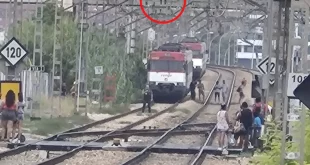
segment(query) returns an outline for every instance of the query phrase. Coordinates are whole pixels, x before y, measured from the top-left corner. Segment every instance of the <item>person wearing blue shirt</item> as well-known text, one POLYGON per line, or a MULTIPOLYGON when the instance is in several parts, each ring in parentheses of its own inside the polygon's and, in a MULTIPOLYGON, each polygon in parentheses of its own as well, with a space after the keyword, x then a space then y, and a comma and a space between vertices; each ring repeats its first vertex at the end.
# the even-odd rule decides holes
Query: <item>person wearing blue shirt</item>
POLYGON ((261 118, 258 116, 254 118, 254 124, 256 127, 260 127, 260 129, 262 125, 261 118))
POLYGON ((261 135, 262 121, 260 116, 260 112, 255 112, 253 113, 254 119, 254 123, 253 121, 254 130, 253 128, 254 133, 253 135, 254 137, 252 139, 252 145, 253 143, 256 148, 259 144, 259 138, 261 135))

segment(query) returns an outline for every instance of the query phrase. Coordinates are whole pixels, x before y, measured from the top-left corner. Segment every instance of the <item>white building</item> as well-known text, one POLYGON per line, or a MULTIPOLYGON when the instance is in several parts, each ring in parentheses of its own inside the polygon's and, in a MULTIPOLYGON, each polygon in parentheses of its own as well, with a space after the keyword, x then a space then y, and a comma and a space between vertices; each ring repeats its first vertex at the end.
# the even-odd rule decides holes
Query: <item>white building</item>
MULTIPOLYGON (((241 39, 237 39, 237 46, 238 48, 236 53, 236 57, 238 61, 238 65, 244 66, 244 67, 248 68, 255 67, 256 65, 256 52, 253 50, 256 50, 258 54, 258 58, 261 59, 262 59, 262 55, 263 37, 263 29, 260 27, 256 27, 251 34, 247 35, 245 39, 249 42, 253 44, 253 46, 245 42, 241 39)), ((263 15, 250 15, 249 14, 248 19, 257 19, 261 17, 263 15)))
MULTIPOLYGON (((238 61, 238 64, 247 68, 251 68, 253 66, 254 70, 255 69, 256 63, 256 54, 254 51, 253 46, 245 42, 240 39, 237 39, 237 45, 238 49, 236 53, 236 57, 238 61)), ((246 37, 247 41, 253 44, 254 42, 254 47, 256 48, 258 55, 258 59, 261 60, 262 58, 263 35, 263 29, 259 27, 252 31, 254 32, 246 37)), ((299 30, 298 29, 298 24, 296 24, 295 37, 297 38, 301 38, 301 34, 299 30)), ((310 37, 309 35, 308 42, 308 60, 310 60, 310 37)), ((262 16, 260 15, 249 15, 248 19, 256 19, 262 16)), ((294 52, 299 49, 298 46, 293 47, 294 52)), ((294 53, 292 58, 296 57, 296 53, 294 53)), ((275 45, 275 40, 273 43, 274 47, 275 45)), ((298 64, 299 63, 295 61, 297 66, 298 64)), ((292 64, 294 62, 293 58, 292 60, 292 64)))

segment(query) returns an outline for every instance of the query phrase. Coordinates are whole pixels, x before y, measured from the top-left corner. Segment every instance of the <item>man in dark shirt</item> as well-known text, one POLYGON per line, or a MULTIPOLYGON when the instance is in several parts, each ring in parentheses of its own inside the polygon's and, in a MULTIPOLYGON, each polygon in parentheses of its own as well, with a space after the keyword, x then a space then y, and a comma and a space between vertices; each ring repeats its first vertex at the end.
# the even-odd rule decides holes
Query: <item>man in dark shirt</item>
POLYGON ((244 129, 235 134, 240 137, 240 140, 239 147, 242 147, 242 144, 245 150, 248 149, 249 138, 249 134, 251 130, 250 131, 253 121, 253 117, 252 112, 249 108, 247 103, 245 102, 243 102, 241 106, 241 111, 238 115, 237 117, 237 121, 239 120, 242 125, 243 125, 244 129))
POLYGON ((196 81, 192 81, 190 85, 191 99, 194 100, 195 100, 196 95, 195 91, 196 85, 196 81))
POLYGON ((148 85, 147 85, 143 92, 144 96, 143 106, 142 108, 142 112, 143 114, 146 106, 146 104, 148 104, 148 112, 151 113, 151 107, 152 95, 152 91, 150 90, 148 85))

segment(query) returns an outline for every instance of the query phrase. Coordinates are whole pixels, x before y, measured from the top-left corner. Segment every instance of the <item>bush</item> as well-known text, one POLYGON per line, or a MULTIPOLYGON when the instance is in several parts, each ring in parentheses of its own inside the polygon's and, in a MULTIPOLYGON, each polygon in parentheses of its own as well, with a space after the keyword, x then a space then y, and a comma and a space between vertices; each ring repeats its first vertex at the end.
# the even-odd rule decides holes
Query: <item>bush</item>
MULTIPOLYGON (((281 145, 282 132, 279 128, 279 125, 278 125, 274 123, 267 123, 269 128, 267 129, 267 133, 263 138, 268 149, 262 152, 257 152, 252 161, 252 164, 261 165, 280 165, 281 145)), ((305 157, 304 155, 305 160, 304 161, 306 165, 310 165, 310 118, 309 113, 306 117, 306 121, 305 142, 305 157)), ((298 144, 291 142, 287 142, 286 147, 286 151, 289 151, 294 152, 298 151, 298 144)), ((287 160, 286 163, 288 165, 299 165, 298 161, 287 160)))

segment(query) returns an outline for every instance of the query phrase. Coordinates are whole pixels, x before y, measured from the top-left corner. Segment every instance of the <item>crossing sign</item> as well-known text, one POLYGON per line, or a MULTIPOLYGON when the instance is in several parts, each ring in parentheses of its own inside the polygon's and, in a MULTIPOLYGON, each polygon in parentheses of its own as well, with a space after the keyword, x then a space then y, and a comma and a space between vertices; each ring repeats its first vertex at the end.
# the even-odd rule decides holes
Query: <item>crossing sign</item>
POLYGON ((28 55, 28 52, 24 46, 14 37, 9 41, 1 48, 0 53, 3 58, 12 66, 14 66, 19 62, 25 57, 28 55))
POLYGON ((276 58, 272 57, 271 59, 271 63, 270 67, 268 67, 269 63, 268 64, 269 57, 267 57, 264 59, 256 66, 257 68, 261 73, 262 74, 267 74, 268 72, 268 68, 270 68, 270 74, 275 74, 276 58))

